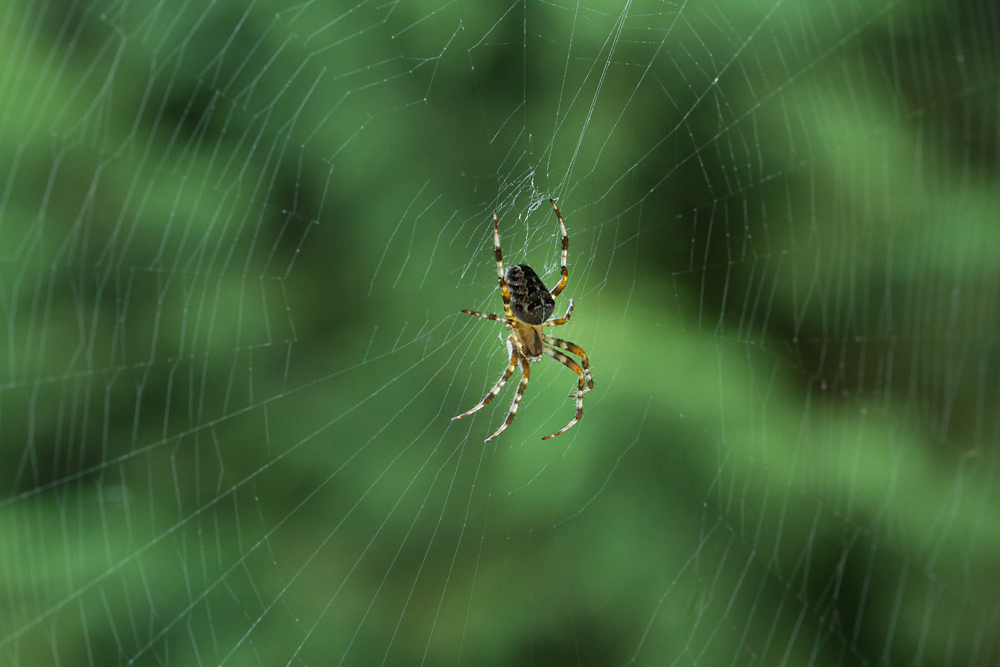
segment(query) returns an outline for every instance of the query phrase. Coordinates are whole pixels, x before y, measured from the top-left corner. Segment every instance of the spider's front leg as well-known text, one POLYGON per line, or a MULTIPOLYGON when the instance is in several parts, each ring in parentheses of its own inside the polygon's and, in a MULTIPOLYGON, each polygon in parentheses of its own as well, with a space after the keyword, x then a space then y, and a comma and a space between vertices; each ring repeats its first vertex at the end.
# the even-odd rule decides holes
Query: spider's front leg
POLYGON ((568 277, 567 261, 568 255, 568 247, 569 241, 567 232, 560 213, 553 199, 549 200, 557 216, 559 227, 561 233, 562 239, 561 270, 561 279, 553 289, 550 294, 555 297, 561 293, 567 283, 568 277))
POLYGON ((498 277, 499 286, 501 290, 505 315, 509 319, 513 319, 513 313, 511 309, 511 299, 509 290, 504 277, 505 273, 503 263, 498 227, 498 221, 497 212, 494 210, 493 217, 494 227, 495 257, 497 265, 498 277))
MULTIPOLYGON (((559 318, 555 318, 542 322, 540 326, 555 326, 562 325, 569 321, 571 315, 574 309, 573 299, 570 297, 568 308, 564 316, 559 318)), ((470 311, 462 311, 466 313, 470 311)))

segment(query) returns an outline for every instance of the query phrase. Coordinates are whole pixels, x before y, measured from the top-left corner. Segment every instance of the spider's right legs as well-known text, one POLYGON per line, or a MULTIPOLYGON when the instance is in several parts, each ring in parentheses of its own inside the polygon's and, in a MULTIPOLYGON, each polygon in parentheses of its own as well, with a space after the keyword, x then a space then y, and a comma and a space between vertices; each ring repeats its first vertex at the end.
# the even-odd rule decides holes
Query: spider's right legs
MULTIPOLYGON (((542 322, 540 326, 553 326, 562 325, 569 321, 571 314, 574 309, 574 304, 572 298, 570 298, 568 308, 564 316, 559 318, 555 318, 542 322)), ((466 313, 470 311, 462 311, 466 313)))
POLYGON ((590 370, 589 359, 585 351, 577 345, 571 342, 561 339, 546 335, 543 335, 544 342, 555 347, 568 351, 581 357, 581 361, 582 369, 585 375, 587 387, 583 393, 586 393, 593 389, 594 384, 590 370))
POLYGON ((578 387, 576 393, 569 396, 575 396, 576 402, 576 413, 574 418, 564 427, 551 435, 545 437, 542 439, 549 439, 563 433, 573 426, 582 418, 583 412, 583 396, 588 390, 586 382, 588 377, 580 366, 571 358, 565 354, 549 347, 544 347, 543 352, 566 366, 571 370, 578 375, 578 387))
POLYGON ((561 270, 561 279, 551 291, 551 296, 555 297, 558 296, 566 285, 568 278, 567 260, 568 256, 568 235, 560 213, 553 199, 549 199, 557 216, 562 239, 561 270))
POLYGON ((472 414, 486 406, 501 390, 516 368, 518 361, 518 356, 508 344, 509 349, 511 349, 511 359, 503 375, 493 388, 483 399, 480 403, 468 411, 452 418, 452 421, 459 419, 472 414))

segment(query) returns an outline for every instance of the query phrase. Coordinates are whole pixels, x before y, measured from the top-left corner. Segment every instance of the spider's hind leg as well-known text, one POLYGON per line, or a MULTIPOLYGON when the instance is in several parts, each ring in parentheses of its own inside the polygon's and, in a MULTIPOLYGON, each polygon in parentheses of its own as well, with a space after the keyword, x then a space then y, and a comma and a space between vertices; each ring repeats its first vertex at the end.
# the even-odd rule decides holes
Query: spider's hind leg
POLYGON ((586 393, 593 389, 594 383, 590 370, 589 359, 585 351, 574 343, 547 335, 543 335, 543 341, 550 345, 567 351, 580 356, 580 365, 586 380, 586 387, 582 393, 586 393))
POLYGON ((452 418, 452 422, 472 414, 486 406, 501 390, 513 373, 518 363, 518 355, 513 349, 508 341, 508 346, 511 356, 509 363, 502 376, 490 392, 483 398, 481 402, 466 412, 452 418))
POLYGON ((487 442, 495 438, 507 428, 513 420, 529 380, 530 373, 529 362, 522 356, 516 353, 513 353, 522 370, 522 378, 519 384, 509 412, 504 422, 497 431, 484 441, 487 442))
POLYGON ((554 437, 563 433, 573 426, 582 418, 583 410, 583 395, 589 390, 586 385, 586 376, 583 369, 572 359, 567 355, 550 347, 544 347, 543 352, 569 368, 578 375, 578 387, 576 393, 571 395, 576 397, 576 415, 567 425, 555 433, 542 439, 548 439, 554 437))

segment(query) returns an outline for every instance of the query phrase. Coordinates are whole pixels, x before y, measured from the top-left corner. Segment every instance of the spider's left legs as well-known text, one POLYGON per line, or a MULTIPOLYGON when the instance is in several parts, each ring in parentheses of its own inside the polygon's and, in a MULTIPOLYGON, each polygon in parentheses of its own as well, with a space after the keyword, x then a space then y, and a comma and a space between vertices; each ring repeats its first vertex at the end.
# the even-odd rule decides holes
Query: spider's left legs
POLYGON ((562 246, 561 279, 550 293, 554 297, 561 293, 567 282, 568 278, 567 260, 568 256, 568 235, 560 213, 554 201, 555 200, 549 199, 557 216, 562 238, 562 246))
POLYGON ((507 428, 513 420, 529 380, 530 370, 528 361, 517 352, 511 354, 516 356, 522 370, 522 378, 518 387, 509 412, 504 422, 496 432, 486 439, 486 443, 495 438, 507 428))
POLYGON ((500 379, 489 393, 485 396, 481 402, 468 411, 452 418, 452 421, 459 419, 472 414, 486 406, 501 390, 514 371, 518 363, 519 355, 514 352, 510 342, 508 342, 508 347, 511 357, 508 365, 500 379))
POLYGON ((579 356, 581 360, 582 369, 587 381, 587 387, 584 393, 590 391, 594 385, 589 364, 589 359, 584 350, 577 345, 568 341, 543 334, 543 341, 548 344, 570 352, 579 356))
MULTIPOLYGON (((572 298, 569 301, 568 309, 563 317, 555 318, 543 322, 540 326, 555 326, 564 324, 569 321, 571 314, 574 309, 574 304, 572 298)), ((470 311, 462 311, 466 313, 470 311)))
POLYGON ((461 312, 471 315, 484 318, 495 321, 502 322, 507 322, 504 318, 494 314, 481 313, 476 311, 472 311, 463 309, 461 312))
POLYGON ((575 395, 576 399, 576 415, 567 425, 555 433, 542 439, 548 439, 564 433, 582 418, 583 410, 583 394, 590 390, 586 386, 586 376, 583 370, 575 361, 565 354, 549 347, 544 347, 543 352, 566 366, 578 375, 578 388, 575 395))
POLYGON ((505 280, 505 274, 498 230, 498 218, 495 210, 493 216, 494 228, 495 250, 495 257, 497 265, 499 285, 501 290, 505 315, 509 319, 513 319, 513 315, 510 304, 510 295, 508 287, 505 280))

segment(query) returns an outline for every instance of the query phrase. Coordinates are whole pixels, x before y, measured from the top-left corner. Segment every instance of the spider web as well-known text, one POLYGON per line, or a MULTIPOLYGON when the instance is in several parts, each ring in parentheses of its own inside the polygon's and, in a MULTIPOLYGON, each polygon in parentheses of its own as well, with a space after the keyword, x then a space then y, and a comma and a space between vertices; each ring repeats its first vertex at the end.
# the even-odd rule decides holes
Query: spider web
POLYGON ((1000 661, 998 466, 1000 445, 997 198, 1000 11, 987 0, 808 3, 771 2, 475 3, 448 1, 384 4, 360 3, 7 2, 0 12, 0 656, 2 665, 660 664, 985 665, 1000 661), (506 363, 503 326, 458 312, 500 310, 492 245, 492 212, 497 209, 506 262, 531 264, 550 287, 558 280, 560 244, 548 198, 557 200, 570 236, 569 282, 555 309, 574 299, 573 320, 553 332, 589 352, 595 380, 580 423, 556 439, 540 441, 573 417, 575 376, 549 358, 535 365, 516 419, 498 439, 482 444, 505 418, 514 386, 472 417, 452 423, 492 387, 506 363))

